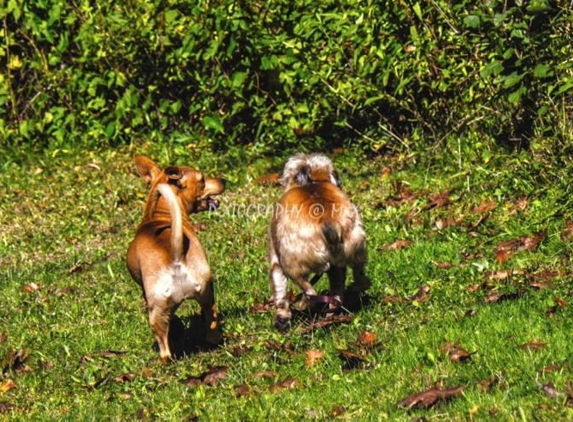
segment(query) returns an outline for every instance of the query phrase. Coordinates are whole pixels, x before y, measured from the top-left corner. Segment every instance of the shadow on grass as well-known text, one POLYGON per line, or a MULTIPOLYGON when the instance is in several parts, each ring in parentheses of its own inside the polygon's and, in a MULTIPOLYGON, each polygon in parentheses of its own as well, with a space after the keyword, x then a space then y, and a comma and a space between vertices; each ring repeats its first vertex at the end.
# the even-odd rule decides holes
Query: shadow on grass
MULTIPOLYGON (((173 356, 177 360, 181 359, 193 354, 217 349, 220 346, 206 342, 205 337, 206 332, 204 320, 200 314, 193 314, 193 315, 181 317, 174 315, 171 320, 169 336, 169 342, 173 356)), ((157 344, 155 344, 156 350, 159 350, 157 344)))

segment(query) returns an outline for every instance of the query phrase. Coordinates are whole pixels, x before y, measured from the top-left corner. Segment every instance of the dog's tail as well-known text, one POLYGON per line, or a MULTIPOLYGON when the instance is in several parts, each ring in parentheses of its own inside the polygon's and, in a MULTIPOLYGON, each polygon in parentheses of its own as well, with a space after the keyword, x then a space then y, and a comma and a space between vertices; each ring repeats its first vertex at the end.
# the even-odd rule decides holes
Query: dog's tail
POLYGON ((323 223, 322 230, 323 235, 325 239, 331 248, 335 248, 339 246, 342 240, 342 237, 338 227, 334 224, 328 221, 323 223))
POLYGON ((169 208, 172 222, 171 225, 171 247, 174 259, 177 263, 181 260, 183 248, 183 219, 177 197, 168 184, 164 183, 159 183, 156 188, 164 198, 169 208))

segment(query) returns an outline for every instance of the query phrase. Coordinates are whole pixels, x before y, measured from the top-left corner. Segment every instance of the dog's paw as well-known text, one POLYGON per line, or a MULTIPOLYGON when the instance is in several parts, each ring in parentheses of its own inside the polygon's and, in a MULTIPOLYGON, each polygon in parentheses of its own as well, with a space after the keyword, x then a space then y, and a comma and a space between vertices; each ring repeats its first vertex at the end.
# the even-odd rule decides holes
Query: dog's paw
POLYGON ((276 316, 274 320, 274 326, 278 331, 283 333, 288 331, 290 329, 291 325, 291 317, 276 316))

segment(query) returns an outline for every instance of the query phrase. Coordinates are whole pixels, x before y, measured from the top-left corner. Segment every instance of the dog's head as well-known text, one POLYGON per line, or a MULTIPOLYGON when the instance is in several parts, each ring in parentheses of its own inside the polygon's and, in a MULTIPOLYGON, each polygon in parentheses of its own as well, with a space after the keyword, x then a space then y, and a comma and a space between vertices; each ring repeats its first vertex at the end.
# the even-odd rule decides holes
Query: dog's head
POLYGON ((137 154, 134 159, 136 168, 139 174, 147 183, 150 187, 150 191, 153 192, 159 183, 166 183, 172 186, 174 191, 181 200, 187 214, 208 210, 213 210, 217 209, 219 205, 219 201, 212 197, 220 194, 224 191, 226 182, 224 179, 204 177, 202 173, 189 167, 183 166, 169 166, 162 170, 151 159, 137 154))
POLYGON ((311 154, 298 153, 289 159, 285 166, 281 182, 285 190, 298 186, 304 186, 313 183, 319 183, 323 182, 330 183, 340 188, 341 184, 338 174, 334 168, 330 159, 324 155, 315 153, 311 154))

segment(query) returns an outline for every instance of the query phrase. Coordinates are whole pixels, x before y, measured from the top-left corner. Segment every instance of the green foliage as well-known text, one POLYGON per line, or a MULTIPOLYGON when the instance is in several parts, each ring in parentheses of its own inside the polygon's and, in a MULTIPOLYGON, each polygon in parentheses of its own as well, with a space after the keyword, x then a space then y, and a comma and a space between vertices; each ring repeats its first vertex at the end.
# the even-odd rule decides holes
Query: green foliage
POLYGON ((154 141, 170 140, 190 148, 229 148, 240 143, 258 151, 343 145, 356 140, 365 149, 413 145, 420 142, 436 143, 448 135, 475 132, 478 124, 482 135, 506 142, 527 141, 535 135, 561 135, 559 146, 567 140, 571 105, 567 98, 573 86, 573 67, 569 53, 573 40, 571 3, 563 0, 456 2, 375 1, 313 2, 306 0, 262 2, 208 1, 197 2, 152 0, 143 2, 37 0, 24 2, 10 0, 0 3, 2 30, 0 89, 0 135, 4 149, 26 145, 37 148, 67 148, 76 143, 93 146, 127 144, 142 137, 154 141))

